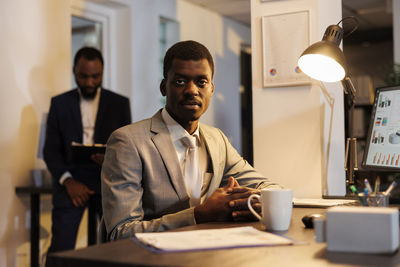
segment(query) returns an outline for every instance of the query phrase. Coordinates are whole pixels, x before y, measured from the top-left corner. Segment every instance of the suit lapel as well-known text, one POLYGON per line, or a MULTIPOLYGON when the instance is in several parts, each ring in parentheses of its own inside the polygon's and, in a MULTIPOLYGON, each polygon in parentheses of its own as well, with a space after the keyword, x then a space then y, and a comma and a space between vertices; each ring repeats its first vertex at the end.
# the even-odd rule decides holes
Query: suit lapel
POLYGON ((72 95, 71 102, 72 100, 71 106, 70 104, 71 109, 72 117, 73 115, 72 123, 74 123, 73 128, 77 130, 77 135, 76 135, 78 139, 77 142, 83 142, 82 138, 83 136, 83 130, 81 113, 80 106, 80 101, 79 94, 77 89, 76 88, 72 95))
POLYGON ((105 93, 103 89, 101 87, 100 91, 101 90, 99 102, 98 109, 96 117, 94 135, 94 140, 95 140, 102 128, 100 127, 103 125, 101 125, 104 120, 103 118, 105 114, 108 104, 108 100, 106 96, 105 98, 105 93))
POLYGON ((159 152, 169 174, 170 179, 173 186, 177 194, 181 200, 188 198, 185 186, 183 175, 175 152, 175 148, 171 140, 169 132, 161 116, 161 112, 158 112, 152 117, 151 122, 151 130, 154 134, 152 139, 159 152))

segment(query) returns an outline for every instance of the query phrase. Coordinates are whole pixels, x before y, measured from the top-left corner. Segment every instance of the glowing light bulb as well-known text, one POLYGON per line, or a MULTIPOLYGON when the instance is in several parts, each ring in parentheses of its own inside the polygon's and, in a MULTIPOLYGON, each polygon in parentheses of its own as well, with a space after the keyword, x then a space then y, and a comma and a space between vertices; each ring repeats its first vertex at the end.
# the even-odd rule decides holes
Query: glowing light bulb
POLYGON ((340 64, 330 57, 324 55, 316 54, 305 54, 298 59, 298 64, 302 72, 315 79, 325 82, 334 82, 341 81, 345 76, 345 70, 340 64))

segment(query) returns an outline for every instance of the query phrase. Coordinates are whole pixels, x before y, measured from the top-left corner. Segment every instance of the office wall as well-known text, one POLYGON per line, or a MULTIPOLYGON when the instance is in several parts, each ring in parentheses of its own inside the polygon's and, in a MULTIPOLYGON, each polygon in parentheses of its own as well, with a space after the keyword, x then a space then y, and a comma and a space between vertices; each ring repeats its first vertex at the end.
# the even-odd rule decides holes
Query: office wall
POLYGON ((240 151, 241 147, 240 120, 240 44, 250 44, 250 28, 206 9, 181 0, 119 0, 119 2, 129 5, 131 10, 132 44, 132 86, 131 98, 134 122, 152 116, 162 105, 161 96, 159 88, 159 18, 162 17, 177 21, 180 26, 180 40, 192 39, 200 42, 207 46, 214 57, 216 67, 215 80, 215 93, 209 109, 202 118, 202 122, 217 126, 223 130, 236 148, 240 151))
MULTIPOLYGON (((15 186, 30 184, 29 170, 35 167, 44 167, 43 162, 36 160, 40 122, 42 118, 42 113, 47 111, 49 105, 50 97, 68 88, 70 81, 70 22, 69 1, 38 0, 34 1, 26 0, 14 0, 12 1, 0 1, 0 35, 2 40, 0 44, 0 124, 2 129, 0 133, 0 266, 29 266, 30 262, 29 237, 29 221, 30 217, 29 198, 15 195, 15 186)), ((42 231, 42 237, 47 237, 48 231, 42 231)), ((42 207, 49 212, 49 206, 42 207)), ((49 221, 47 216, 47 226, 49 221)))
MULTIPOLYGON (((284 87, 263 88, 262 81, 262 51, 261 16, 276 15, 307 10, 310 12, 310 37, 311 43, 321 40, 327 26, 339 22, 341 18, 341 0, 297 0, 267 1, 251 0, 251 16, 253 85, 254 151, 255 167, 268 177, 293 190, 296 197, 319 197, 323 194, 338 195, 344 195, 345 191, 344 154, 344 134, 343 91, 340 83, 315 83, 311 85, 284 87)), ((288 42, 292 41, 288 35, 288 42)))

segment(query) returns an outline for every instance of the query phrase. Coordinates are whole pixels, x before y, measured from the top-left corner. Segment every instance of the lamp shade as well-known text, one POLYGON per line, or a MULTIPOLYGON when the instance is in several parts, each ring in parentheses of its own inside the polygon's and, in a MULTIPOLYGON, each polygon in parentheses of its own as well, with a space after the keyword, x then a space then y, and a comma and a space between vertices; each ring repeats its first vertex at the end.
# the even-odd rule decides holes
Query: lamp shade
POLYGON ((298 61, 298 65, 302 72, 315 79, 325 82, 334 82, 343 80, 346 74, 347 65, 345 57, 342 51, 339 47, 340 42, 342 37, 343 31, 338 25, 332 25, 327 28, 322 41, 315 43, 307 48, 300 57, 298 61))

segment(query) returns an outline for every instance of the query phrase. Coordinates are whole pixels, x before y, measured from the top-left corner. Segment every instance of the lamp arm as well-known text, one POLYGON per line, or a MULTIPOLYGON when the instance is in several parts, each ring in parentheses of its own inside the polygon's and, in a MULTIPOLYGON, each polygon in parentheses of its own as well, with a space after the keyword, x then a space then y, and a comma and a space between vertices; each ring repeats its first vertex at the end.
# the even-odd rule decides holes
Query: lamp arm
POLYGON ((349 113, 349 136, 347 139, 346 147, 345 162, 345 170, 347 174, 347 182, 346 180, 347 185, 354 185, 354 179, 355 173, 358 169, 357 148, 357 139, 353 135, 353 122, 356 90, 349 76, 347 76, 341 81, 345 94, 349 95, 348 107, 349 113))
POLYGON ((356 90, 349 76, 347 76, 341 81, 345 94, 349 94, 351 99, 352 104, 356 103, 355 102, 355 98, 356 90))

